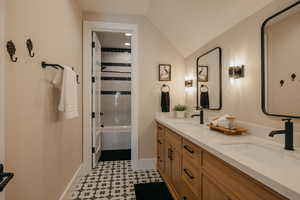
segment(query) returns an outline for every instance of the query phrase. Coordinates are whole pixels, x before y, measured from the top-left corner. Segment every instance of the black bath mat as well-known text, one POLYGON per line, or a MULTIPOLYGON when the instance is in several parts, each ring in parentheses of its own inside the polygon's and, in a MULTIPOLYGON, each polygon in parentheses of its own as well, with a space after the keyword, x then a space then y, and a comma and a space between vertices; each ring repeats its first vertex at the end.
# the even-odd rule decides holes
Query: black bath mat
POLYGON ((173 200, 173 199, 165 183, 161 182, 157 182, 155 183, 137 184, 134 185, 136 197, 136 200, 173 200))
POLYGON ((128 150, 109 150, 103 151, 101 152, 101 156, 99 161, 110 161, 127 160, 131 160, 131 151, 130 149, 128 150))

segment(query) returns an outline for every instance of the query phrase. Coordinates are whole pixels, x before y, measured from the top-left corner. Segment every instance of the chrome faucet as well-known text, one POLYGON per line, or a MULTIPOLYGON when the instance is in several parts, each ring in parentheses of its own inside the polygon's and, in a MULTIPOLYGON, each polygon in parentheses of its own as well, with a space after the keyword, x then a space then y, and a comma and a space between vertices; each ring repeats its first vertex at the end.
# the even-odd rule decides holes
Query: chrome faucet
POLYGON ((294 150, 293 141, 293 122, 291 120, 293 119, 282 119, 282 121, 285 121, 285 130, 281 130, 273 131, 269 134, 270 137, 274 137, 274 135, 281 134, 285 134, 285 149, 288 150, 292 151, 294 150))
POLYGON ((200 109, 200 113, 198 114, 191 115, 192 118, 196 116, 199 116, 200 118, 200 124, 204 124, 204 112, 202 108, 200 109))

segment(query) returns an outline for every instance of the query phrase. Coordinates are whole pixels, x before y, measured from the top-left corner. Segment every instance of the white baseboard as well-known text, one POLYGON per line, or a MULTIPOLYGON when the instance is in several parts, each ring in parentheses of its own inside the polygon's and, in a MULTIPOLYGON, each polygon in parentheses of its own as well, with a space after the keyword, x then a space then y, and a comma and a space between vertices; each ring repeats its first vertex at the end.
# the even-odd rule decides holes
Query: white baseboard
POLYGON ((70 191, 81 177, 83 174, 83 168, 81 164, 74 174, 72 178, 68 184, 64 191, 60 197, 59 200, 68 200, 69 195, 70 191))
POLYGON ((156 169, 156 158, 151 158, 147 159, 142 159, 138 160, 137 165, 137 170, 147 170, 156 169))

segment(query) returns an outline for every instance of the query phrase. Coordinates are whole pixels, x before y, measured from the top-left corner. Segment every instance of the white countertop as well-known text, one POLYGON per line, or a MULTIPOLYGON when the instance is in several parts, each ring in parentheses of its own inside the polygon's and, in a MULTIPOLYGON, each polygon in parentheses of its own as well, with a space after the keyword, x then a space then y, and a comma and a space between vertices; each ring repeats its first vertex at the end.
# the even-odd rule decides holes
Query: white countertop
POLYGON ((239 136, 229 136, 211 130, 205 125, 200 125, 198 119, 177 119, 169 117, 160 116, 156 116, 156 120, 163 125, 177 133, 183 137, 198 145, 204 149, 247 174, 251 177, 261 182, 286 197, 292 200, 300 200, 300 155, 299 151, 287 151, 283 149, 283 146, 277 143, 247 134, 239 136), (255 148, 247 151, 247 148, 240 148, 239 144, 245 145, 250 144, 254 144, 255 148), (229 146, 233 144, 236 145, 232 147, 229 146))

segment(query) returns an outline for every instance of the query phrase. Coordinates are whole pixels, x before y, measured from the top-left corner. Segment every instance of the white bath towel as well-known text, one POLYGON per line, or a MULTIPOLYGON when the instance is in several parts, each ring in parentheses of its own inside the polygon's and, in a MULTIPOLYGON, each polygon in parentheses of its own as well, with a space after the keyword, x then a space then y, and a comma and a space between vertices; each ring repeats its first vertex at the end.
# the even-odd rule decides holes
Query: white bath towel
POLYGON ((58 108, 59 111, 63 112, 65 118, 67 119, 71 119, 76 117, 79 116, 78 107, 78 102, 77 97, 78 99, 77 91, 77 87, 76 74, 71 68, 67 66, 63 66, 64 68, 62 77, 61 90, 60 100, 58 108))
POLYGON ((54 78, 52 81, 52 85, 53 84, 55 88, 61 89, 62 80, 62 76, 63 72, 62 70, 57 70, 54 78))

